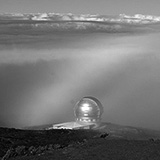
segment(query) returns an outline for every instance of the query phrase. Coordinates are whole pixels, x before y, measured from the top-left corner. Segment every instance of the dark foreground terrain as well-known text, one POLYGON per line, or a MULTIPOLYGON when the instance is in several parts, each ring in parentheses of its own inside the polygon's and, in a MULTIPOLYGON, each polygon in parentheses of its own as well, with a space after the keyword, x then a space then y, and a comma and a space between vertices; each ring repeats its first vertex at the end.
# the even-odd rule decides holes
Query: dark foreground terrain
POLYGON ((160 160, 160 139, 155 139, 135 140, 120 138, 114 138, 104 131, 102 132, 90 130, 29 130, 22 130, 16 129, 0 128, 0 158, 4 160, 6 159, 17 160, 44 160, 42 159, 51 160, 55 159, 64 160, 109 160, 160 160))

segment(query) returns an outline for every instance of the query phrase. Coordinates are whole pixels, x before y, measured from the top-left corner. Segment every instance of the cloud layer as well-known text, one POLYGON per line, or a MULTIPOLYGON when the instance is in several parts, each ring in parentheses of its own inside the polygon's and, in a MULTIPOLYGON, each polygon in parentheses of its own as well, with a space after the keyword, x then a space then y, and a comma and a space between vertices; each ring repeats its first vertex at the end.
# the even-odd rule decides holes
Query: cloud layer
POLYGON ((143 31, 159 31, 158 27, 154 27, 151 25, 158 25, 159 27, 160 17, 149 15, 145 15, 137 14, 133 16, 125 15, 126 14, 121 14, 117 16, 97 15, 76 15, 69 13, 70 14, 50 13, 31 13, 29 14, 2 14, 0 15, 1 25, 1 33, 5 34, 7 29, 10 30, 11 35, 14 35, 11 33, 15 32, 15 34, 29 34, 33 35, 42 34, 42 35, 47 32, 49 33, 52 32, 58 32, 56 31, 63 32, 83 32, 81 31, 88 32, 95 32, 118 33, 139 33, 143 31))
POLYGON ((0 19, 3 20, 23 20, 42 21, 88 21, 105 22, 109 22, 128 23, 138 23, 142 24, 158 22, 160 21, 160 17, 159 16, 149 15, 136 14, 132 16, 124 14, 122 14, 115 16, 102 15, 94 14, 96 15, 88 14, 83 14, 77 15, 70 13, 66 14, 60 13, 30 13, 26 14, 18 13, 12 13, 14 14, 8 13, 10 14, 4 13, 6 14, 0 14, 0 19))

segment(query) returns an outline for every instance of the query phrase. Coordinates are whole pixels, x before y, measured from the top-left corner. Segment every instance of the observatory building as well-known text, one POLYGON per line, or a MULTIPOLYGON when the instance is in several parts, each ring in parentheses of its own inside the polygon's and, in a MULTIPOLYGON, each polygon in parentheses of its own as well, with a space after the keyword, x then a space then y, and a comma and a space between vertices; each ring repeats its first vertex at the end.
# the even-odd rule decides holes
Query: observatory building
POLYGON ((51 128, 48 129, 95 129, 99 126, 101 122, 101 118, 103 111, 103 107, 99 100, 97 98, 91 97, 84 97, 79 101, 78 101, 74 107, 74 109, 75 121, 71 122, 67 122, 59 124, 57 124, 53 125, 51 128))
POLYGON ((85 97, 83 98, 79 101, 77 103, 74 108, 74 112, 75 116, 77 122, 81 122, 94 123, 100 122, 102 113, 103 113, 103 109, 102 105, 99 100, 93 97, 85 97))

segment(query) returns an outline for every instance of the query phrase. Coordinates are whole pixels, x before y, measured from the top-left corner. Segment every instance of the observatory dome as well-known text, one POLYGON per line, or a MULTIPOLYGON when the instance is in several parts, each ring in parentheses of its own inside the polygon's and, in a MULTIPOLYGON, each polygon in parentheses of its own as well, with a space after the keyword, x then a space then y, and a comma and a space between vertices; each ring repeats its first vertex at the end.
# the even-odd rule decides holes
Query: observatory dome
POLYGON ((101 120, 101 116, 103 112, 103 107, 99 100, 93 97, 84 97, 79 101, 77 102, 74 108, 74 110, 76 121, 81 122, 88 122, 95 123, 100 121, 101 120))

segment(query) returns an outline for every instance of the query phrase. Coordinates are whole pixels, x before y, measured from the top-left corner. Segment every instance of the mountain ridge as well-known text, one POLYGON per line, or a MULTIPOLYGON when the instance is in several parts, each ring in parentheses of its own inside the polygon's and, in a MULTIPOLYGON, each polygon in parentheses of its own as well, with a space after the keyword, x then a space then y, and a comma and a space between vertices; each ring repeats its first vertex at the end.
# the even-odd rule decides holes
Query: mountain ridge
MULTIPOLYGON (((94 130, 100 132, 100 133, 104 133, 104 132, 109 134, 109 138, 114 139, 133 139, 137 140, 152 139, 150 138, 156 139, 160 139, 160 131, 158 130, 154 130, 145 128, 129 126, 121 125, 108 122, 103 122, 94 130)), ((53 124, 50 124, 46 125, 35 126, 25 127, 21 129, 32 130, 45 130, 51 127, 52 125, 53 124)))
POLYGON ((65 129, 51 129, 49 130, 44 128, 43 130, 32 130, 36 127, 25 129, 5 128, 0 127, 0 158, 5 159, 13 159, 17 160, 36 159, 63 159, 67 160, 68 159, 73 160, 77 159, 82 159, 82 154, 84 159, 125 159, 129 160, 138 159, 159 159, 160 151, 159 152, 160 142, 160 131, 147 130, 134 127, 125 126, 109 123, 102 122, 97 130, 81 129, 77 130, 65 129))

